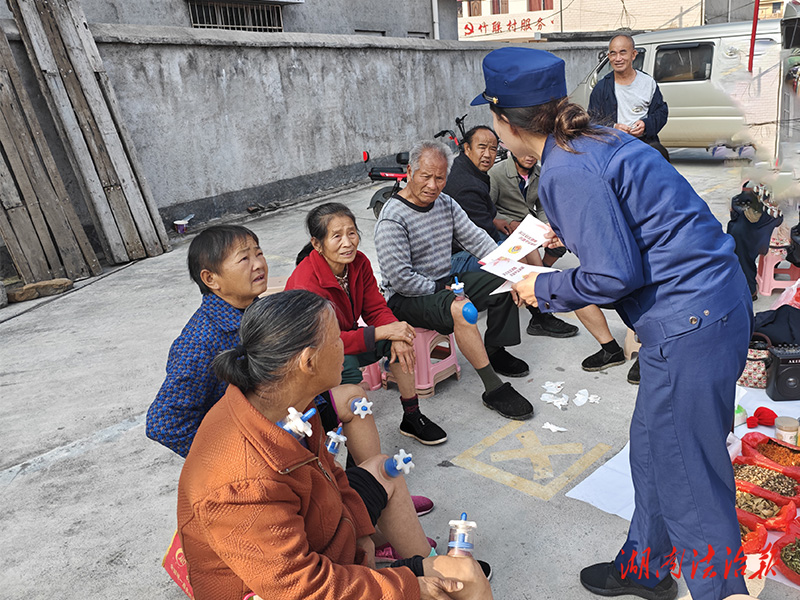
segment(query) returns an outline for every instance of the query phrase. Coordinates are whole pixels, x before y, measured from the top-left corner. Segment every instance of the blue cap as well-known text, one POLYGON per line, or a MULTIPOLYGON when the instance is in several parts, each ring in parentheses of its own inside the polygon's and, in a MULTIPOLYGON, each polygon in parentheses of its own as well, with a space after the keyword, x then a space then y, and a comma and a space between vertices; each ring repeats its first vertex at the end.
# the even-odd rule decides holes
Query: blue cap
POLYGON ((491 104, 503 108, 514 108, 540 105, 567 96, 564 61, 548 52, 532 48, 514 47, 504 47, 491 52, 483 59, 483 68, 486 90, 472 101, 470 105, 491 104))

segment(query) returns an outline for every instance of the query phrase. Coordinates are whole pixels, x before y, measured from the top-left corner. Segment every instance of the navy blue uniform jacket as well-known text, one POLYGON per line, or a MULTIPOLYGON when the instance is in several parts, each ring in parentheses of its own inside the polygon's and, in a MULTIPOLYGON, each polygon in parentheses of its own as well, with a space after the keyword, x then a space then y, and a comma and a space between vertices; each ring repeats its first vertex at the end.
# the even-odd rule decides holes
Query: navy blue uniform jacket
POLYGON ((539 187, 539 197, 553 229, 568 249, 578 256, 581 264, 578 268, 538 275, 535 290, 540 309, 544 311, 568 311, 588 305, 614 303, 623 320, 637 332, 644 345, 711 324, 726 315, 740 300, 746 283, 734 253, 734 240, 722 231, 721 225, 685 179, 651 147, 643 146, 633 136, 603 127, 605 134, 600 140, 583 136, 571 143, 577 154, 567 152, 556 145, 551 135, 545 143, 539 187))
MULTIPOLYGON (((588 111, 593 120, 600 125, 611 127, 617 122, 617 115, 618 105, 615 93, 613 70, 597 83, 590 96, 588 111)), ((641 119, 645 126, 644 134, 639 139, 647 143, 659 142, 658 134, 667 122, 668 114, 668 107, 657 85, 646 116, 641 119)))

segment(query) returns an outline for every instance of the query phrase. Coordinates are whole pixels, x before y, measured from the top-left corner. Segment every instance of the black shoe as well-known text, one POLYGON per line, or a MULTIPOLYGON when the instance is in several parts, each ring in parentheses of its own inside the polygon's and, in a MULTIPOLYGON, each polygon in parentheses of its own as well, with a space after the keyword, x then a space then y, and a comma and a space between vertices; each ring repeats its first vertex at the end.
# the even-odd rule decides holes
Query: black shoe
POLYGON ((525 420, 531 418, 534 412, 532 405, 507 382, 501 386, 490 392, 484 392, 482 396, 484 405, 489 408, 497 412, 504 417, 517 420, 525 420))
POLYGON ((628 382, 635 385, 639 385, 640 381, 640 376, 639 361, 638 356, 628 373, 627 378, 628 382))
POLYGON ((526 330, 527 334, 533 336, 547 336, 557 338, 567 338, 577 335, 579 328, 560 319, 549 313, 541 313, 532 317, 526 330))
POLYGON ((599 563, 583 569, 580 574, 580 581, 585 588, 597 595, 606 596, 635 595, 650 600, 672 600, 677 596, 678 588, 677 584, 670 574, 653 588, 648 588, 634 581, 622 578, 614 563, 599 563))
POLYGON ((601 348, 598 352, 584 359, 581 365, 583 370, 591 372, 599 371, 611 367, 621 365, 625 363, 624 351, 621 349, 615 353, 610 353, 601 348))
POLYGON ((523 377, 529 374, 529 367, 527 363, 513 356, 501 347, 488 357, 492 367, 497 374, 509 377, 523 377))
POLYGON ((491 566, 486 562, 482 560, 476 560, 482 569, 485 576, 486 576, 487 580, 491 581, 493 575, 491 566))
POLYGON ((443 429, 423 415, 419 410, 412 413, 405 413, 400 426, 400 431, 403 435, 414 438, 421 443, 425 445, 437 445, 443 443, 447 440, 447 434, 443 429))

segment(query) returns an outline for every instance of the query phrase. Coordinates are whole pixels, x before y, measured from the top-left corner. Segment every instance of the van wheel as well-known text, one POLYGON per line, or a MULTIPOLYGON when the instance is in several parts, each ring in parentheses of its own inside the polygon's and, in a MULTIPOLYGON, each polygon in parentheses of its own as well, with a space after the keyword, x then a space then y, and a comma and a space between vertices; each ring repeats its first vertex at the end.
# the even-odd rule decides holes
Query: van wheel
POLYGON ((391 197, 395 186, 388 186, 378 190, 371 198, 369 206, 372 207, 374 215, 378 219, 384 205, 391 197))

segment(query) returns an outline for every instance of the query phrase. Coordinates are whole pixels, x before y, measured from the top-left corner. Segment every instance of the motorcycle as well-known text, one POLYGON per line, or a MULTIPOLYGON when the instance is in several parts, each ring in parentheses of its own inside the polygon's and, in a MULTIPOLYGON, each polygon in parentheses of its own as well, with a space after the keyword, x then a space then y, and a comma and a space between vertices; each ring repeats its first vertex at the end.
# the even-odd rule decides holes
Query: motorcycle
MULTIPOLYGON (((390 198, 401 190, 407 178, 407 167, 409 159, 409 152, 401 152, 395 155, 395 160, 399 167, 373 167, 369 169, 368 176, 372 182, 385 181, 392 181, 392 185, 383 187, 374 193, 370 200, 368 208, 372 210, 377 219, 383 207, 390 198)), ((460 150, 460 141, 453 130, 442 130, 434 135, 434 139, 447 137, 446 143, 455 151, 460 150)), ((465 133, 464 122, 466 115, 455 119, 456 124, 460 131, 462 139, 465 133)), ((364 150, 362 157, 366 167, 370 159, 369 152, 364 150)))

